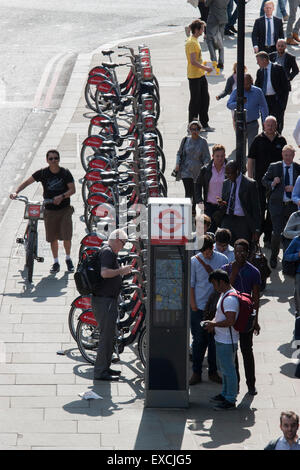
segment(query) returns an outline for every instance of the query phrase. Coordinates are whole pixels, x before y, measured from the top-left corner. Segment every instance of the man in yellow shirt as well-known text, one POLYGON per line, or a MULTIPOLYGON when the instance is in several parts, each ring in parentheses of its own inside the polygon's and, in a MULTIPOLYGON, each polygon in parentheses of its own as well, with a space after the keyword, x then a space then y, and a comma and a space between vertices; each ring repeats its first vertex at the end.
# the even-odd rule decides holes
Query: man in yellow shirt
POLYGON ((208 91, 208 84, 205 76, 205 72, 212 72, 212 68, 202 64, 202 54, 200 45, 198 39, 204 31, 205 26, 205 22, 199 20, 195 20, 190 24, 191 36, 186 40, 185 50, 187 58, 187 75, 189 82, 190 95, 189 110, 189 123, 195 120, 199 120, 204 130, 208 132, 213 130, 208 124, 209 119, 208 115, 209 103, 210 99, 208 91))

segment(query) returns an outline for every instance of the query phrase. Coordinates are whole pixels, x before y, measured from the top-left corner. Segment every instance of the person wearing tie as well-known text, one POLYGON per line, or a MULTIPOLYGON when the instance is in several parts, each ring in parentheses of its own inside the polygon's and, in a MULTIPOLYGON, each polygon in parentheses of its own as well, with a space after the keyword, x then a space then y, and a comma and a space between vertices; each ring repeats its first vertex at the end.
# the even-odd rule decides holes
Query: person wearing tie
POLYGON ((253 241, 258 241, 260 234, 260 229, 261 219, 259 197, 256 181, 244 176, 239 169, 236 161, 231 161, 226 164, 225 171, 226 178, 223 184, 222 191, 222 198, 218 198, 218 204, 222 207, 224 212, 220 227, 230 229, 232 236, 232 243, 241 238, 246 239, 249 243, 253 241))
POLYGON ((259 68, 256 77, 255 86, 261 88, 265 96, 268 106, 269 114, 276 117, 278 126, 278 131, 281 135, 284 125, 284 115, 287 104, 289 92, 289 82, 287 76, 283 67, 279 64, 270 62, 269 56, 264 50, 256 54, 256 58, 259 68))
POLYGON ((279 38, 284 38, 283 26, 282 19, 275 16, 273 16, 274 8, 274 3, 271 1, 267 1, 264 6, 264 15, 259 18, 255 20, 252 33, 252 41, 254 53, 261 51, 269 53, 276 51, 276 43, 279 38))
MULTIPOLYGON (((281 239, 281 235, 291 214, 297 210, 297 206, 292 199, 292 195, 296 180, 300 174, 300 165, 294 162, 295 150, 292 145, 285 145, 282 150, 282 161, 271 163, 267 171, 262 179, 262 184, 266 187, 269 194, 268 208, 270 213, 273 228, 271 242, 271 250, 270 265, 274 270, 277 266, 277 259, 280 248, 281 239)), ((282 247, 285 251, 286 246, 282 247)))

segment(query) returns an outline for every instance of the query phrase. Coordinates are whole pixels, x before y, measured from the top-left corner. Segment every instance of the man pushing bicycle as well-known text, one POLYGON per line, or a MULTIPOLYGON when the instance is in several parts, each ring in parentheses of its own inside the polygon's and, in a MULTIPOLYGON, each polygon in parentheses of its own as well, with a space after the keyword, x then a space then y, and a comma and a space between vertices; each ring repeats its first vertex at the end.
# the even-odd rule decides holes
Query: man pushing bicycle
POLYGON ((21 191, 34 182, 41 182, 44 190, 43 195, 44 199, 53 199, 53 203, 45 205, 44 219, 46 235, 46 240, 50 243, 54 261, 50 273, 59 273, 60 267, 58 256, 58 241, 62 239, 66 255, 66 261, 68 272, 74 272, 74 267, 70 256, 71 250, 72 228, 72 215, 74 210, 70 203, 70 198, 75 192, 74 178, 69 170, 59 166, 60 156, 58 150, 49 150, 46 155, 48 167, 38 170, 26 180, 20 184, 15 193, 10 194, 10 199, 15 199, 21 191))

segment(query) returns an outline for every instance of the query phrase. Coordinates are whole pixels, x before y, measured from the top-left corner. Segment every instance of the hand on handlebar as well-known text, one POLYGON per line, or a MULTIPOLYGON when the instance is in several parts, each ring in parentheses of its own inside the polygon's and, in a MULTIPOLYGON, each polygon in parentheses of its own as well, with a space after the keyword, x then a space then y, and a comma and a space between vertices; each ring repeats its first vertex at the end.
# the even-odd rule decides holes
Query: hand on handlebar
POLYGON ((17 197, 18 196, 17 193, 11 193, 9 197, 11 198, 9 199, 15 200, 17 197))

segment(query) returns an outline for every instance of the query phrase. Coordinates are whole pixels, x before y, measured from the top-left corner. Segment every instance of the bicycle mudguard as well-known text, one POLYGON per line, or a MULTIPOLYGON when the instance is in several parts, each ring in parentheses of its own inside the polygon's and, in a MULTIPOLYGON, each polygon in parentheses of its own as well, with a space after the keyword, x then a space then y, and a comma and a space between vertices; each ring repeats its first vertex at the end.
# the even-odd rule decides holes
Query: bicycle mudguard
POLYGON ((92 135, 88 137, 83 141, 82 145, 87 146, 98 149, 102 146, 105 141, 105 138, 101 137, 98 135, 92 135))
POLYGON ((109 217, 113 220, 116 220, 116 212, 115 207, 107 203, 101 203, 94 206, 91 211, 91 214, 95 216, 100 218, 109 217))
POLYGON ((96 206, 96 205, 104 203, 111 204, 114 202, 112 200, 107 194, 103 193, 90 193, 90 194, 87 199, 87 204, 90 206, 96 206))
POLYGON ((103 185, 101 181, 100 181, 92 184, 89 188, 89 192, 92 193, 103 193, 109 196, 110 198, 112 195, 112 193, 110 189, 105 185, 103 185))
POLYGON ((107 79, 112 79, 112 75, 111 72, 104 67, 102 66, 97 66, 93 68, 89 71, 89 77, 98 74, 106 75, 107 79))
POLYGON ((95 232, 91 232, 82 239, 80 243, 82 245, 80 246, 89 247, 100 247, 107 238, 104 235, 100 236, 95 232))
POLYGON ((111 170, 111 163, 108 158, 104 157, 93 157, 88 163, 88 168, 91 169, 99 169, 108 171, 111 170))
POLYGON ((71 305, 72 306, 85 310, 90 309, 91 307, 91 297, 89 296, 79 296, 75 299, 74 299, 71 305))
POLYGON ((95 326, 96 328, 98 324, 95 318, 91 309, 88 309, 81 313, 78 319, 79 320, 83 323, 89 324, 95 326))

